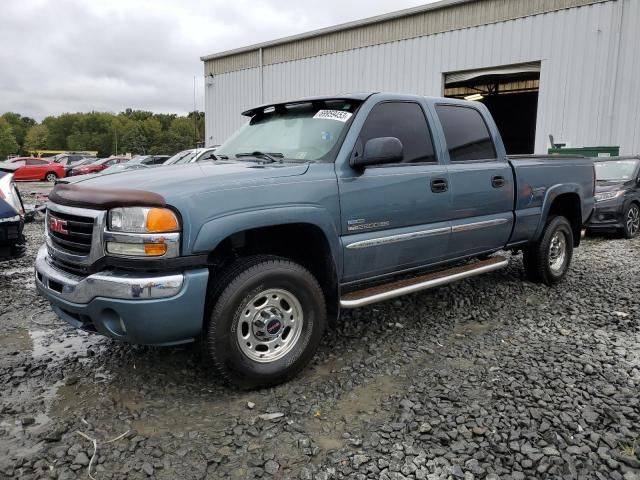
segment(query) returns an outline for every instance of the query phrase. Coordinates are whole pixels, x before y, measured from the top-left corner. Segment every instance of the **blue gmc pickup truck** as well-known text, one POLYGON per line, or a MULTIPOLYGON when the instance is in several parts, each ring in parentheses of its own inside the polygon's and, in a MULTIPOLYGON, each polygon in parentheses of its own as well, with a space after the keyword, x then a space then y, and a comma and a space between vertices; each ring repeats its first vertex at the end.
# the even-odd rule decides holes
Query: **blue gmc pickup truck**
POLYGON ((291 378, 310 361, 326 328, 342 309, 355 308, 506 267, 508 259, 493 253, 503 250, 522 252, 527 278, 553 286, 565 276, 584 224, 594 207, 594 168, 591 160, 579 157, 507 156, 497 128, 486 108, 481 103, 406 95, 375 93, 313 98, 261 106, 244 112, 249 121, 215 152, 215 159, 193 164, 108 175, 53 188, 47 210, 46 241, 36 259, 36 285, 58 315, 72 325, 131 343, 169 345, 201 340, 216 371, 229 382, 244 388, 271 386, 291 378))

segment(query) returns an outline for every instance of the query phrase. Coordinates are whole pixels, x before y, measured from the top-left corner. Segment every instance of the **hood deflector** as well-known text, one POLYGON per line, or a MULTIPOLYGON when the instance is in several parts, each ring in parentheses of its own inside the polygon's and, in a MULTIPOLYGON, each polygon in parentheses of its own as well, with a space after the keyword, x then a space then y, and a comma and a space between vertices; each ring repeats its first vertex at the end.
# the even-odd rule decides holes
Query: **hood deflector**
POLYGON ((49 200, 57 204, 74 207, 102 210, 118 207, 143 206, 156 207, 166 207, 166 202, 164 197, 156 193, 140 190, 121 188, 106 188, 84 187, 79 185, 65 184, 57 184, 49 195, 49 200))

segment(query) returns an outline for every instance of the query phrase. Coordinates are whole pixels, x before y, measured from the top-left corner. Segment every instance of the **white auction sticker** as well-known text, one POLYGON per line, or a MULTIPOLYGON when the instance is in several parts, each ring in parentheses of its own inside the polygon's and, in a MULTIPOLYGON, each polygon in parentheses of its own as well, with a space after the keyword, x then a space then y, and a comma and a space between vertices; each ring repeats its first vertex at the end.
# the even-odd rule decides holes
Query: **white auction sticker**
POLYGON ((312 117, 315 119, 325 119, 336 120, 342 122, 347 122, 352 115, 352 113, 344 111, 336 110, 320 110, 312 117))

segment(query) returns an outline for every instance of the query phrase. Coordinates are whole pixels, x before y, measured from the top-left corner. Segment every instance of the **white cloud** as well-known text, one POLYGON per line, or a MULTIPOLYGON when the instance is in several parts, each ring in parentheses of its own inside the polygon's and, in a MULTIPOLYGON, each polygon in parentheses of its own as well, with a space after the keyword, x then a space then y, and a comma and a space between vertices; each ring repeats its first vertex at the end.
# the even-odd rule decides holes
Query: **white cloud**
POLYGON ((107 2, 79 0, 1 0, 0 37, 0 112, 14 111, 40 120, 47 115, 66 112, 96 110, 118 112, 128 107, 159 112, 183 113, 193 109, 193 79, 196 75, 197 105, 201 110, 203 85, 201 56, 421 4, 434 0, 363 0, 346 2, 342 0, 309 1, 273 0, 154 0, 111 0, 107 2))

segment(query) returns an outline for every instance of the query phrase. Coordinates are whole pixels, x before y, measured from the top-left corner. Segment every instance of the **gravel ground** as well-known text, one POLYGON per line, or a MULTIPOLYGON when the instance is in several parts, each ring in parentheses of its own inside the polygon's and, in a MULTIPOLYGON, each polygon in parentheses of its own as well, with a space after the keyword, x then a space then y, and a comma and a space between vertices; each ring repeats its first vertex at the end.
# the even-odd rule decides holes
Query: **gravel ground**
POLYGON ((34 293, 32 262, 42 240, 42 223, 28 224, 29 252, 26 258, 0 264, 0 386, 0 478, 87 478, 95 440, 97 449, 90 473, 97 479, 177 478, 424 479, 511 479, 538 478, 640 480, 640 267, 640 239, 629 241, 599 237, 586 240, 575 256, 572 270, 564 283, 552 289, 523 281, 520 257, 515 257, 508 269, 420 294, 345 313, 325 339, 311 366, 287 385, 256 392, 239 392, 223 385, 189 347, 164 349, 124 345, 68 328, 50 313, 45 301, 34 293))

